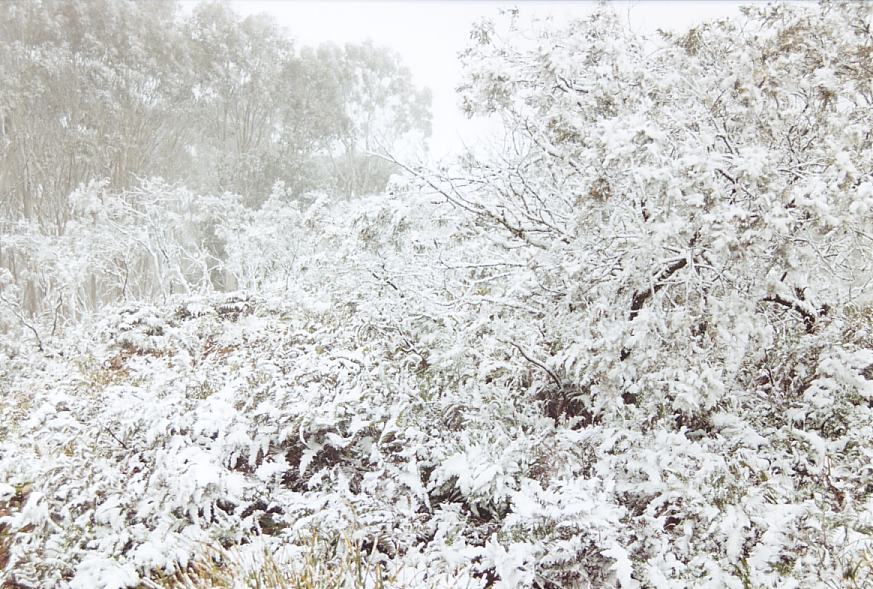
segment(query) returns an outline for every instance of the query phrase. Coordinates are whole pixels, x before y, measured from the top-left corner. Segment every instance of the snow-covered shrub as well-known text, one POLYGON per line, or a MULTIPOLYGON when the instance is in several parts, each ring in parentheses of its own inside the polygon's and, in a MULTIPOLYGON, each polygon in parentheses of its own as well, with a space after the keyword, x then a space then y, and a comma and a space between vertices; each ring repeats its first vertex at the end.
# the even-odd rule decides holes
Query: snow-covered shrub
MULTIPOLYGON (((188 294, 215 290, 232 290, 235 286, 222 268, 224 245, 219 233, 223 225, 236 225, 246 212, 234 195, 201 195, 155 179, 143 181, 139 187, 120 193, 109 193, 104 182, 95 182, 82 187, 68 197, 73 216, 61 235, 46 235, 31 224, 17 223, 4 237, 3 249, 0 253, 0 268, 12 275, 17 297, 6 296, 5 307, 15 306, 43 339, 58 333, 66 323, 75 321, 107 304, 129 301, 164 302, 175 294, 188 294)), ((0 329, 8 331, 4 321, 0 329)))

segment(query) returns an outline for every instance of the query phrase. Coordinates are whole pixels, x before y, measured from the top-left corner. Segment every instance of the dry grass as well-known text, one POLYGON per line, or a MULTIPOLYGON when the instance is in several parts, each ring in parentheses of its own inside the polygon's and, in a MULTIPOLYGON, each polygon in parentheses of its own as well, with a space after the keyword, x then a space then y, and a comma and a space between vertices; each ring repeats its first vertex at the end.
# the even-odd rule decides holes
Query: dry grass
POLYGON ((173 575, 155 578, 142 582, 141 589, 331 589, 352 588, 385 589, 394 585, 393 580, 385 576, 380 564, 373 562, 362 550, 359 544, 344 536, 338 539, 327 540, 315 533, 306 545, 299 561, 281 564, 268 549, 260 554, 255 565, 246 565, 237 550, 211 546, 204 549, 201 555, 184 570, 173 575))
MULTIPOLYGON (((9 528, 8 524, 0 523, 0 589, 15 589, 21 586, 11 580, 3 578, 3 572, 6 568, 9 562, 11 547, 13 536, 9 528)), ((17 488, 15 494, 6 501, 0 501, 0 519, 9 516, 20 509, 30 493, 30 485, 25 485, 17 488)))

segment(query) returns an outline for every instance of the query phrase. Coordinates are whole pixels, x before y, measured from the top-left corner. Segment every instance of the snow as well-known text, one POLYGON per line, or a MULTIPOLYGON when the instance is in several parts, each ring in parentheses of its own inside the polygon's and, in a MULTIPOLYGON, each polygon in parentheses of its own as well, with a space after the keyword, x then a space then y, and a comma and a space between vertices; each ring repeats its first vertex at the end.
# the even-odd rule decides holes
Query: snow
POLYGON ((94 556, 85 559, 76 567, 75 574, 69 583, 70 589, 92 589, 97 586, 106 589, 123 589, 137 586, 140 580, 132 564, 121 564, 113 559, 94 556))
MULTIPOLYGON (((856 8, 839 4, 820 14, 810 5, 750 16, 792 38, 786 49, 775 35, 753 38, 725 23, 698 32, 707 43, 673 38, 653 53, 608 13, 581 22, 508 26, 465 54, 469 80, 462 91, 474 109, 499 112, 509 127, 508 147, 495 158, 469 159, 393 179, 394 194, 307 204, 273 200, 253 211, 230 197, 219 215, 215 199, 153 181, 120 199, 96 224, 79 226, 72 274, 133 248, 130 234, 150 248, 210 259, 179 219, 179 203, 213 221, 224 250, 220 270, 233 277, 234 292, 215 292, 196 265, 185 271, 155 270, 174 290, 108 306, 64 326, 36 353, 5 337, 0 375, 0 436, 0 541, 9 554, 2 577, 30 588, 132 587, 218 561, 241 579, 274 563, 291 577, 313 561, 325 575, 359 561, 381 569, 395 586, 543 587, 807 587, 870 582, 873 514, 873 342, 870 329, 871 219, 862 214, 873 197, 871 149, 856 127, 871 123, 869 109, 835 110, 800 91, 816 83, 854 96, 848 70, 793 58, 790 50, 821 51, 793 32, 801 22, 844 54, 863 41, 844 34, 856 8), (810 143, 807 152, 789 150, 801 123, 810 143), (145 232, 135 226, 145 217, 166 231, 145 232), (556 86, 556 72, 577 87, 556 86), (83 261, 90 244, 106 247, 83 261)), ((75 205, 91 215, 105 186, 96 185, 75 194, 75 205)))

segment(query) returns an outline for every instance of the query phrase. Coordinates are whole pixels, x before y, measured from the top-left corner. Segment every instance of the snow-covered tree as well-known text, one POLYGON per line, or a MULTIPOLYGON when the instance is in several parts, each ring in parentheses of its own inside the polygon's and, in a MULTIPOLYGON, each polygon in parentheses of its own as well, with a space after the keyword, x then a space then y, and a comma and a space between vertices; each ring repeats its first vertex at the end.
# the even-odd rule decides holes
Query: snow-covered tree
POLYGON ((527 269, 519 275, 519 296, 550 317, 538 340, 548 367, 585 395, 596 411, 632 405, 689 416, 708 412, 740 391, 762 386, 773 397, 800 394, 817 355, 833 344, 856 346, 857 314, 870 305, 873 170, 870 50, 870 5, 826 4, 820 8, 775 6, 746 9, 746 22, 709 23, 655 46, 627 32, 616 16, 604 11, 586 21, 559 26, 545 21, 523 29, 512 19, 504 32, 488 21, 478 27, 465 58, 468 68, 464 97, 470 112, 497 113, 505 119, 510 147, 498 159, 469 161, 465 171, 431 180, 446 199, 477 217, 485 230, 496 230, 527 269), (777 382, 770 370, 794 374, 777 382))

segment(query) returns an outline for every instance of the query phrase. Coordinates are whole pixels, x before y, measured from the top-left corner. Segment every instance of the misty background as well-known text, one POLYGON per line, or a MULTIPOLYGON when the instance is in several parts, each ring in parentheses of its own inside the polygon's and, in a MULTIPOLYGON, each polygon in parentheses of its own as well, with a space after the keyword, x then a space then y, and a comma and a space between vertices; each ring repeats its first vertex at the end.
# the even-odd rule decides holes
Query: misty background
MULTIPOLYGON (((155 301, 176 294, 257 286, 245 248, 232 248, 247 227, 255 234, 275 208, 354 197, 386 191, 391 176, 401 171, 392 158, 409 166, 446 160, 501 142, 505 127, 497 115, 474 116, 460 104, 461 58, 475 22, 513 7, 500 2, 204 2, 91 0, 0 2, 0 222, 0 326, 5 331, 25 330, 40 339, 105 304, 132 300, 155 301)), ((702 18, 735 13, 735 3, 618 3, 612 6, 633 30, 677 29, 702 18)), ((596 3, 523 3, 525 15, 560 21, 591 14, 596 3)))

